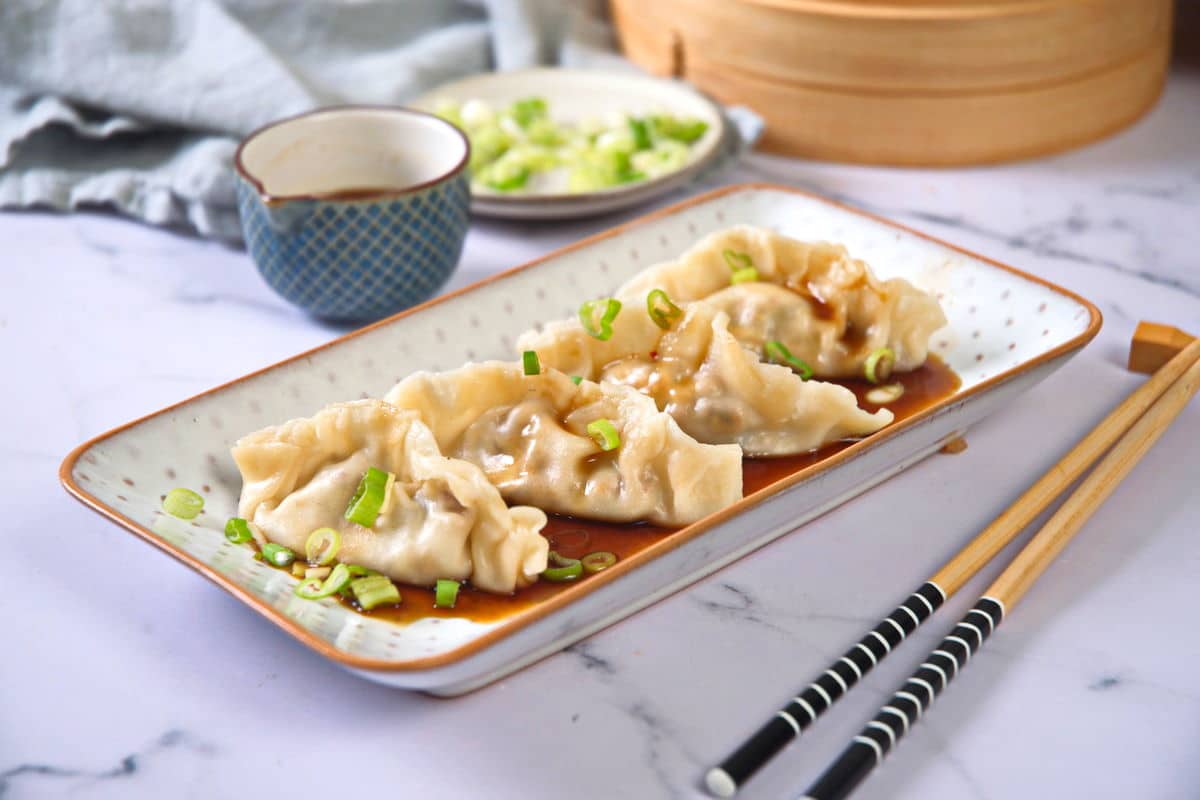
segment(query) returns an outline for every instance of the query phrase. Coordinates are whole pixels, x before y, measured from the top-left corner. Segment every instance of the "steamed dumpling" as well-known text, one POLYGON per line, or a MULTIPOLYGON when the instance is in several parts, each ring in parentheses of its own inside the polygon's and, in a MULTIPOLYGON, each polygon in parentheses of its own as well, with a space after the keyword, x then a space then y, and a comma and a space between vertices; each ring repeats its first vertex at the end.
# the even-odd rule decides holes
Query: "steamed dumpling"
POLYGON ((577 517, 620 522, 643 520, 670 526, 686 525, 741 499, 741 450, 734 445, 716 446, 702 444, 685 434, 671 417, 658 411, 653 401, 629 387, 586 382, 576 385, 562 372, 544 369, 540 375, 526 376, 520 366, 506 362, 485 362, 442 373, 417 372, 396 385, 385 397, 389 403, 418 412, 444 452, 478 465, 506 499, 577 517), (587 431, 587 424, 606 418, 620 435, 620 447, 603 452, 587 431))
POLYGON ((759 353, 769 340, 780 340, 793 355, 809 364, 819 377, 861 377, 865 360, 873 351, 886 347, 895 352, 895 370, 910 371, 926 361, 930 336, 947 322, 937 299, 901 278, 879 281, 863 261, 851 258, 843 245, 801 242, 760 228, 741 226, 718 232, 703 239, 678 259, 646 268, 618 290, 616 297, 631 308, 644 307, 648 292, 662 288, 676 303, 703 300, 730 316, 729 330, 741 342, 759 353), (748 256, 760 280, 730 285, 732 270, 725 257, 726 251, 748 256))
POLYGON ((750 456, 781 455, 810 451, 830 442, 872 434, 892 421, 893 415, 884 408, 872 414, 859 408, 854 393, 839 385, 814 380, 802 381, 790 368, 760 361, 756 355, 747 351, 730 333, 728 316, 702 303, 692 303, 681 320, 655 343, 653 358, 643 350, 607 364, 600 373, 601 380, 627 384, 653 397, 658 407, 671 415, 687 433, 699 440, 711 443, 735 442, 750 456))
POLYGON ((548 519, 539 508, 509 507, 476 465, 442 455, 432 433, 412 411, 403 411, 376 399, 331 405, 310 418, 297 419, 253 433, 239 440, 231 451, 244 480, 238 514, 259 528, 268 539, 302 553, 308 535, 317 528, 333 527, 342 534, 338 560, 373 568, 400 582, 429 586, 439 579, 467 579, 478 588, 505 594, 534 581, 547 566, 548 542, 539 532, 548 519), (396 474, 392 504, 369 530, 343 518, 347 506, 368 466, 396 474))

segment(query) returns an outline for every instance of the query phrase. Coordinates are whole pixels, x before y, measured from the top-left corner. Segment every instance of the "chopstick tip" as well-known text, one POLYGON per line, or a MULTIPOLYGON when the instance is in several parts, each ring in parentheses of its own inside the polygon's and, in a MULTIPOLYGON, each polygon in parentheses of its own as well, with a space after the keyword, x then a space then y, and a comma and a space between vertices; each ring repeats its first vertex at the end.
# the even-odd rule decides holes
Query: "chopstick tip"
POLYGON ((705 774, 705 786, 713 796, 720 798, 732 798, 736 794, 737 786, 732 777, 723 769, 719 767, 714 767, 705 774))

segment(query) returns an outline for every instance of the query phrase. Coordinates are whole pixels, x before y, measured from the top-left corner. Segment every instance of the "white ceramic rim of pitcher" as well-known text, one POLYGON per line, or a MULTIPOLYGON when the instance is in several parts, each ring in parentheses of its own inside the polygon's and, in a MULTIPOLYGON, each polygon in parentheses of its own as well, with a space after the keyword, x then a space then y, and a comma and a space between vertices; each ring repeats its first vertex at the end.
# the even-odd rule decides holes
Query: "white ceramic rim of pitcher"
POLYGON ((366 111, 425 118, 441 125, 460 139, 463 145, 463 155, 457 164, 442 174, 431 179, 411 186, 368 193, 356 198, 353 202, 362 202, 414 193, 446 181, 461 173, 467 166, 471 153, 470 140, 457 126, 431 113, 406 107, 369 104, 344 104, 323 107, 278 119, 257 128, 241 140, 234 156, 234 168, 238 175, 252 186, 264 201, 275 202, 305 200, 338 200, 337 192, 317 193, 275 194, 267 192, 262 182, 245 167, 242 160, 243 150, 257 137, 274 128, 313 116, 350 112, 366 111))

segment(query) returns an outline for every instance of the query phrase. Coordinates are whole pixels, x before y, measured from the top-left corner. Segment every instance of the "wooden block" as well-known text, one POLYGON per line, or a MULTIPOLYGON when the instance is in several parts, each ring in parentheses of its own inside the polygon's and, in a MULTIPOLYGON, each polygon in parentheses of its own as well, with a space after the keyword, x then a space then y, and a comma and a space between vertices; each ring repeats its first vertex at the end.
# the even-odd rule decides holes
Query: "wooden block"
POLYGON ((1128 365, 1130 371, 1151 374, 1155 372, 1181 350, 1193 341, 1194 337, 1175 327, 1143 321, 1138 324, 1131 342, 1128 365))

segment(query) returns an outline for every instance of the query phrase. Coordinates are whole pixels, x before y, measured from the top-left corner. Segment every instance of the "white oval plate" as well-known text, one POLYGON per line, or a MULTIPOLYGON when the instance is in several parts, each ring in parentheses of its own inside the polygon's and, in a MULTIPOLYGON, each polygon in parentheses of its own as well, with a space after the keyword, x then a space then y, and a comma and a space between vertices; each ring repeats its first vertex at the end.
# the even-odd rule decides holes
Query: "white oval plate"
POLYGON ((642 114, 660 112, 702 119, 710 125, 704 136, 692 145, 688 162, 678 170, 651 180, 589 193, 504 193, 472 189, 472 211, 483 216, 516 219, 566 219, 590 216, 630 207, 662 195, 685 184, 719 155, 721 144, 728 132, 724 116, 717 105, 685 84, 629 73, 580 69, 540 68, 517 71, 481 74, 441 86, 409 103, 412 108, 433 112, 441 101, 463 102, 479 98, 495 107, 504 107, 519 99, 536 96, 547 100, 553 120, 567 122, 613 113, 642 114))
POLYGON ((441 694, 456 694, 481 686, 586 637, 781 536, 925 457, 1053 372, 1094 336, 1101 325, 1098 309, 1077 296, 1029 275, 867 214, 794 189, 753 184, 727 187, 655 212, 116 429, 79 446, 65 461, 59 474, 70 494, 211 579, 312 649, 373 681, 441 694), (677 256, 702 237, 732 224, 758 224, 795 237, 841 241, 885 278, 901 276, 940 296, 950 323, 932 339, 932 348, 963 380, 958 392, 808 468, 768 486, 539 604, 490 623, 431 616, 404 626, 355 612, 331 600, 305 601, 293 596, 296 578, 253 559, 251 550, 225 541, 223 521, 236 513, 241 481, 228 449, 242 434, 313 412, 327 403, 382 394, 412 371, 444 369, 468 361, 515 358, 515 337, 534 324, 572 315, 583 298, 604 296, 649 264, 677 256), (176 486, 196 487, 206 495, 205 512, 189 523, 161 513, 159 496, 176 486))

